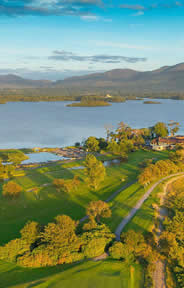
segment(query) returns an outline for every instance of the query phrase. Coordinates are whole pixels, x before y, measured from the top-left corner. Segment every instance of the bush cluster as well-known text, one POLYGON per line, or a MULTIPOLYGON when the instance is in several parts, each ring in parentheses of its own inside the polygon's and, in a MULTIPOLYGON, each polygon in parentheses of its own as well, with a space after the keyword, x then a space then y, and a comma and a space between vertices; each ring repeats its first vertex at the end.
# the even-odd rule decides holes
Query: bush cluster
POLYGON ((55 218, 54 222, 50 223, 47 225, 43 226, 34 221, 28 222, 20 232, 21 237, 13 240, 0 248, 0 259, 13 262, 26 267, 34 267, 51 266, 79 261, 85 258, 92 258, 103 254, 106 248, 115 236, 105 224, 97 223, 95 218, 106 217, 110 216, 106 203, 97 201, 89 205, 89 214, 90 218, 89 222, 93 220, 94 226, 88 225, 81 231, 77 233, 76 231, 82 229, 77 229, 79 223, 73 220, 68 216, 64 215, 60 215, 55 218))
POLYGON ((140 174, 138 178, 139 183, 144 186, 146 186, 153 182, 161 177, 164 177, 184 170, 184 166, 181 162, 177 164, 170 160, 159 160, 161 161, 157 161, 155 164, 151 164, 146 167, 140 174))

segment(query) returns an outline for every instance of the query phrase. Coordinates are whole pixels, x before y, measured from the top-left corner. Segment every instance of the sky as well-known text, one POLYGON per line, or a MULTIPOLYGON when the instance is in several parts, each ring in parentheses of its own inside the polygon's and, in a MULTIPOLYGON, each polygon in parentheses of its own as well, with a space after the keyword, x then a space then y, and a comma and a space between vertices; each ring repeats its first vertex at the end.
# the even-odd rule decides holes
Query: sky
POLYGON ((142 71, 153 70, 166 65, 174 65, 178 63, 184 62, 184 0, 172 1, 174 0, 112 0, 0 0, 0 74, 15 74, 26 78, 37 79, 44 79, 57 80, 76 75, 82 75, 91 73, 107 71, 113 69, 122 69, 127 68, 142 71))

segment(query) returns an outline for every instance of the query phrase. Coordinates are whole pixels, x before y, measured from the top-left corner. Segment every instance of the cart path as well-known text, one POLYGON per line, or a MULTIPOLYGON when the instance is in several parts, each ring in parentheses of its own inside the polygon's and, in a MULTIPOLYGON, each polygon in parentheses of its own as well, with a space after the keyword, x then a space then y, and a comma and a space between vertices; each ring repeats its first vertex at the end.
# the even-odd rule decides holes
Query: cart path
POLYGON ((180 173, 173 174, 165 177, 161 179, 151 186, 148 190, 137 203, 132 209, 129 213, 122 221, 118 226, 115 232, 117 242, 118 241, 120 241, 120 237, 121 233, 124 228, 130 221, 135 215, 141 207, 144 202, 145 202, 156 187, 165 180, 166 180, 175 176, 180 176, 184 175, 184 172, 180 172, 180 173))
MULTIPOLYGON (((168 214, 168 212, 166 208, 162 206, 164 203, 165 197, 168 191, 168 186, 175 181, 176 181, 182 177, 184 177, 184 175, 179 175, 179 176, 174 178, 167 182, 165 186, 164 187, 163 193, 161 195, 160 202, 160 206, 158 210, 159 218, 159 228, 156 236, 157 240, 157 244, 158 243, 160 236, 163 230, 163 222, 165 218, 168 214)), ((154 288, 166 288, 166 281, 165 277, 166 269, 166 261, 158 260, 155 264, 155 270, 153 274, 153 280, 154 288)))

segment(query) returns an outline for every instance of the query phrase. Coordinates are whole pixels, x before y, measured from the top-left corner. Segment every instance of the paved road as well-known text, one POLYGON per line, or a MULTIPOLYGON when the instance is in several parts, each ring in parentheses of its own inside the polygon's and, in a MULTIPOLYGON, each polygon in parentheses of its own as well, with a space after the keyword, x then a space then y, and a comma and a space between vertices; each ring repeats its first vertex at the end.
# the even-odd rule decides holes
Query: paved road
POLYGON ((165 180, 166 180, 172 177, 177 176, 184 174, 183 172, 178 173, 174 174, 165 177, 161 179, 151 186, 148 190, 143 196, 137 203, 130 212, 122 221, 118 226, 115 232, 117 242, 118 241, 120 241, 120 237, 121 233, 124 228, 134 216, 141 207, 142 205, 147 199, 155 188, 161 183, 165 180))

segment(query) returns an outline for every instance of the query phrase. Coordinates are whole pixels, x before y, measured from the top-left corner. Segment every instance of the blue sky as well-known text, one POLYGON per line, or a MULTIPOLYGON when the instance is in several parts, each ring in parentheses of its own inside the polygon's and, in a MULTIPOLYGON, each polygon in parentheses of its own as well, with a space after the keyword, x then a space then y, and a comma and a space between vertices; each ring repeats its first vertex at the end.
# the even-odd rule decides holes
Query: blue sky
POLYGON ((1 60, 0 73, 5 74, 9 73, 35 79, 50 79, 54 80, 61 79, 70 76, 109 70, 117 68, 129 68, 143 71, 156 69, 165 65, 174 65, 184 61, 184 0, 178 1, 166 0, 168 1, 158 0, 99 0, 0 0, 0 31, 1 41, 0 50, 1 60))

